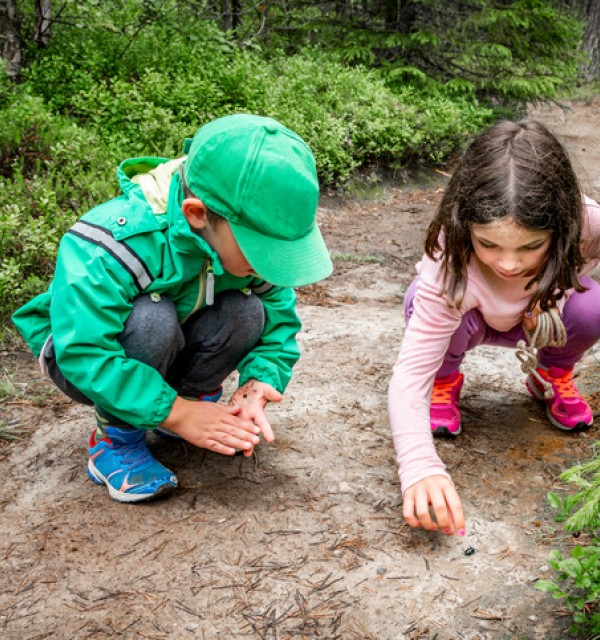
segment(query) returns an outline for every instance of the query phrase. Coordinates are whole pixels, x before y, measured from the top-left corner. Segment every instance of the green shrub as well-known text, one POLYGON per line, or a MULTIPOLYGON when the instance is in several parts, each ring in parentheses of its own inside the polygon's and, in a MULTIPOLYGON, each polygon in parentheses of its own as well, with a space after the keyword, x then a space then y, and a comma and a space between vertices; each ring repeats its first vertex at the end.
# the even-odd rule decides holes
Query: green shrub
POLYGON ((455 96, 451 90, 432 84, 426 92, 409 86, 393 89, 375 72, 362 67, 347 68, 318 51, 306 50, 301 54, 289 57, 282 56, 273 61, 278 72, 263 79, 267 84, 268 105, 264 109, 304 137, 315 153, 320 174, 324 182, 342 184, 359 167, 378 166, 395 168, 420 162, 441 162, 463 145, 467 137, 490 122, 494 112, 477 104, 473 92, 455 96))
POLYGON ((26 87, 18 86, 6 90, 0 101, 0 114, 5 125, 0 132, 0 257, 0 297, 3 323, 17 306, 46 287, 53 271, 55 256, 60 238, 77 217, 94 205, 116 194, 114 175, 122 150, 107 146, 90 130, 83 129, 60 116, 53 116, 41 99, 30 95, 26 87))
MULTIPOLYGON (((148 24, 132 38, 132 26, 116 22, 83 32, 58 28, 47 50, 38 52, 23 73, 24 83, 16 87, 0 76, 0 114, 5 125, 0 133, 0 251, 0 300, 4 320, 17 306, 49 284, 59 239, 77 217, 98 203, 117 195, 115 169, 123 158, 145 155, 172 157, 180 154, 183 140, 212 118, 238 112, 251 112, 274 117, 303 136, 315 154, 321 184, 342 186, 355 172, 380 168, 395 169, 419 162, 442 162, 494 116, 491 110, 479 106, 472 90, 429 82, 422 86, 394 82, 365 67, 348 67, 313 47, 291 56, 273 49, 266 55, 256 48, 241 48, 210 23, 203 24, 202 34, 193 29, 177 31, 170 22, 148 24)), ((83 12, 99 3, 68 4, 83 12)), ((128 0, 112 0, 119 8, 132 3, 128 0)), ((161 11, 160 3, 152 1, 147 5, 161 11)))
POLYGON ((590 638, 597 638, 600 633, 600 453, 596 455, 591 461, 574 467, 561 474, 561 480, 577 485, 579 491, 562 499, 556 493, 549 493, 548 500, 552 507, 557 510, 556 521, 565 523, 566 530, 587 537, 588 543, 584 545, 578 545, 573 548, 569 557, 565 557, 555 549, 551 552, 548 559, 549 563, 558 574, 554 580, 541 580, 536 583, 536 588, 550 594, 557 599, 562 599, 573 616, 574 630, 590 638))

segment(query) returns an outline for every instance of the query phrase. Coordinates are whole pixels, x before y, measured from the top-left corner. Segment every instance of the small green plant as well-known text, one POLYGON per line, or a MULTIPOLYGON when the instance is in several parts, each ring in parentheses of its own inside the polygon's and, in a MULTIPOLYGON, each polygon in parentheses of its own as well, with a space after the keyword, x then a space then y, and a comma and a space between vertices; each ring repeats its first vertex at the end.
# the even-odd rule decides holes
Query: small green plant
POLYGON ((0 378, 0 402, 4 402, 8 400, 13 400, 20 395, 18 390, 14 382, 9 376, 5 375, 4 377, 0 378))
POLYGON ((600 452, 591 461, 576 466, 566 471, 560 476, 563 481, 575 484, 580 488, 575 494, 562 498, 552 491, 548 495, 548 503, 557 510, 556 521, 565 523, 565 529, 578 536, 584 536, 585 544, 579 544, 573 548, 569 557, 565 557, 556 550, 551 551, 547 561, 557 573, 556 579, 539 580, 536 584, 536 588, 550 594, 553 598, 562 599, 573 616, 574 625, 572 630, 585 634, 585 638, 600 638, 600 452))
POLYGON ((600 538, 594 537, 594 543, 588 546, 577 545, 573 548, 569 557, 565 557, 559 552, 553 549, 548 558, 548 562, 557 573, 557 581, 551 580, 541 580, 536 583, 536 588, 550 594, 555 599, 564 599, 566 606, 573 615, 574 629, 590 634, 590 639, 600 632, 600 614, 597 609, 600 602, 600 538))

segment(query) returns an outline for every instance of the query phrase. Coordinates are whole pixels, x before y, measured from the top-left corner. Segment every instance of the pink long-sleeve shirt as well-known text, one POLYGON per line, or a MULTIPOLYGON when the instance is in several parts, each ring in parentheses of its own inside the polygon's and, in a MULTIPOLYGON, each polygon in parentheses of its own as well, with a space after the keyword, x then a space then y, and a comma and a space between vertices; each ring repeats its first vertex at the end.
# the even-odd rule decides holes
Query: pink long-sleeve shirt
MULTIPOLYGON (((460 324, 463 315, 473 309, 479 310, 488 326, 499 331, 508 331, 521 322, 532 292, 524 290, 530 276, 508 281, 501 281, 473 255, 467 267, 467 284, 461 310, 450 308, 440 292, 442 281, 440 263, 425 256, 417 266, 419 276, 412 315, 405 333, 389 386, 388 403, 390 422, 401 484, 403 491, 428 476, 437 475, 449 476, 443 463, 436 452, 430 427, 429 413, 431 396, 435 374, 441 366, 452 336, 460 324)), ((589 273, 600 261, 600 205, 584 195, 584 218, 581 247, 585 263, 581 273, 589 273)))

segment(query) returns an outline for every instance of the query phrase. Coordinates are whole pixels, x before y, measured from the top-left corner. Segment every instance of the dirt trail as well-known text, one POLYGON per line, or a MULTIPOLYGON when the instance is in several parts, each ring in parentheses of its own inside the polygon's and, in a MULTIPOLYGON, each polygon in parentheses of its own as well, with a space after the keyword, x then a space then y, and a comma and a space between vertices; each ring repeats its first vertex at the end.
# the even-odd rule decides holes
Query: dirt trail
MULTIPOLYGON (((376 199, 346 202, 323 200, 319 215, 332 252, 337 255, 335 274, 326 282, 300 290, 300 312, 305 326, 300 337, 303 354, 283 403, 270 409, 277 440, 273 447, 262 445, 254 460, 229 459, 171 441, 151 440, 155 455, 177 473, 181 487, 170 499, 142 505, 120 505, 85 478, 86 444, 92 420, 90 412, 54 396, 43 410, 22 403, 3 406, 3 419, 34 428, 31 437, 0 450, 0 559, 0 638, 7 639, 75 638, 336 639, 343 640, 565 638, 569 619, 560 615, 560 604, 533 589, 536 579, 550 576, 546 559, 550 548, 568 549, 575 542, 559 530, 544 499, 561 470, 590 455, 599 430, 565 436, 547 425, 543 411, 526 394, 518 364, 511 351, 482 349, 468 356, 463 401, 465 432, 455 441, 438 443, 439 450, 461 492, 470 526, 466 540, 408 530, 401 517, 401 501, 386 413, 386 386, 403 331, 401 300, 421 252, 423 233, 444 185, 440 182, 426 188, 386 188, 376 199)), ((567 144, 588 194, 600 199, 600 99, 569 106, 570 110, 543 107, 535 112, 567 144)), ((29 393, 43 388, 31 358, 19 352, 4 352, 3 362, 27 384, 29 393)), ((597 359, 590 353, 578 368, 580 386, 598 410, 597 359)))

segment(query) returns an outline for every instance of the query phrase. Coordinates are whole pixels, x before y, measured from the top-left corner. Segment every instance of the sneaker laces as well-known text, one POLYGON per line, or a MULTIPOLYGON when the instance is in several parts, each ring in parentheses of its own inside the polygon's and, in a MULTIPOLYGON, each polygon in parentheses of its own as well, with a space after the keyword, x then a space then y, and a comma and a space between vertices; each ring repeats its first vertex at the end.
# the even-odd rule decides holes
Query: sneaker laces
POLYGON ((579 400, 583 398, 577 389, 573 381, 573 370, 567 370, 564 374, 556 377, 551 375, 552 385, 561 397, 562 398, 573 398, 579 400))
POLYGON ((139 469, 149 466, 155 461, 148 448, 144 439, 137 441, 139 442, 123 445, 115 447, 113 443, 113 450, 121 459, 123 464, 138 468, 139 469))
POLYGON ((448 382, 444 382, 437 380, 434 381, 434 385, 432 393, 431 404, 451 404, 452 400, 452 393, 454 389, 459 381, 458 375, 454 380, 448 382))
POLYGON ((543 347, 561 347, 565 345, 567 338, 566 331, 559 312, 555 307, 537 315, 537 321, 534 331, 530 332, 524 325, 523 329, 528 342, 521 340, 517 343, 516 357, 521 363, 521 371, 535 378, 540 384, 544 390, 544 398, 551 399, 555 394, 552 384, 542 377, 537 370, 537 354, 539 349, 543 347))

